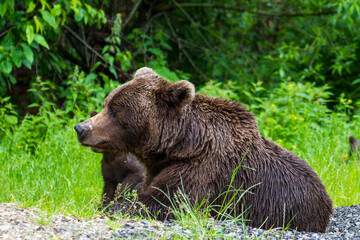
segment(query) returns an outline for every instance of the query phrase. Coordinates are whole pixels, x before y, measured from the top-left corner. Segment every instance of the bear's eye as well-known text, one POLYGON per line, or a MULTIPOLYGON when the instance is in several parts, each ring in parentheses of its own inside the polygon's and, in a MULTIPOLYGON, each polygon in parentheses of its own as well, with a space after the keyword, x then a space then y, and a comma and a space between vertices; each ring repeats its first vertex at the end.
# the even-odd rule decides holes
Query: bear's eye
POLYGON ((113 117, 115 117, 116 113, 116 111, 112 108, 108 108, 108 114, 113 117))

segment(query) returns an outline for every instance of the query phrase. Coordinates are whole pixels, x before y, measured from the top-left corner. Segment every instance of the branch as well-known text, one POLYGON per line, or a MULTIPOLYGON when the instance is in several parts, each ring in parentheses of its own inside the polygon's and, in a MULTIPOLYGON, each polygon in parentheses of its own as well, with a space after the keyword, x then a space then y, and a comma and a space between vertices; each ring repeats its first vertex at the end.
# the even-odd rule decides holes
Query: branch
POLYGON ((14 26, 11 25, 8 27, 9 28, 4 31, 0 33, 0 38, 6 35, 14 26))
POLYGON ((199 35, 202 39, 209 47, 212 52, 215 52, 214 48, 212 46, 206 39, 201 32, 198 27, 197 27, 195 22, 187 12, 183 9, 181 5, 174 0, 173 0, 174 4, 178 7, 189 20, 192 23, 199 35))
POLYGON ((4 32, 0 33, 0 38, 6 35, 7 34, 9 30, 5 30, 4 32))
POLYGON ((170 11, 174 10, 178 8, 192 8, 196 7, 207 8, 213 8, 229 10, 239 12, 247 12, 259 15, 277 16, 282 17, 294 17, 315 16, 330 15, 335 14, 338 12, 334 10, 330 10, 322 12, 299 13, 295 12, 277 12, 257 11, 253 11, 234 6, 228 6, 216 4, 202 3, 177 3, 176 5, 172 4, 168 6, 158 7, 160 8, 155 9, 155 13, 166 11, 170 11))
POLYGON ((167 14, 164 14, 165 17, 172 33, 177 40, 179 49, 182 51, 189 61, 190 63, 193 67, 200 75, 203 79, 207 80, 207 78, 205 74, 200 70, 191 58, 187 51, 184 49, 179 39, 178 39, 176 34, 167 16, 167 14))
POLYGON ((123 30, 126 26, 130 21, 134 15, 140 5, 142 1, 143 0, 138 0, 135 4, 131 11, 129 15, 126 19, 121 27, 123 30))
MULTIPOLYGON (((67 30, 78 40, 86 47, 97 56, 105 63, 107 64, 103 56, 94 49, 85 41, 72 30, 71 28, 64 24, 63 27, 67 30)), ((114 68, 124 76, 128 78, 131 76, 129 74, 124 72, 118 67, 114 65, 114 68)))

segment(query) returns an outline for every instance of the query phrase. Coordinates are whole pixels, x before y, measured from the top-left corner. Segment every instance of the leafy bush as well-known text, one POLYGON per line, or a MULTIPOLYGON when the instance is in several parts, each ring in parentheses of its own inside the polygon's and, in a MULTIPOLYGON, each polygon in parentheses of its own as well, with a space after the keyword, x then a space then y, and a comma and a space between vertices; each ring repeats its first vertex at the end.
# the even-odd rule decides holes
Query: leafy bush
POLYGON ((322 87, 316 87, 312 84, 308 82, 304 84, 293 82, 285 82, 280 84, 280 87, 271 91, 267 97, 263 98, 261 104, 251 106, 252 111, 257 115, 258 123, 264 136, 274 139, 280 139, 287 141, 294 137, 294 133, 301 128, 313 131, 328 123, 330 111, 326 105, 331 95, 330 89, 326 84, 322 87), (270 128, 265 126, 272 126, 270 128))
POLYGON ((23 67, 32 70, 35 66, 37 75, 45 76, 53 72, 62 75, 64 70, 69 70, 69 66, 66 60, 56 53, 61 51, 61 47, 56 43, 60 40, 62 33, 61 28, 70 22, 69 18, 73 18, 77 24, 82 24, 91 26, 97 23, 99 27, 106 22, 104 11, 95 9, 90 5, 79 1, 65 0, 55 2, 31 0, 27 1, 23 0, 17 1, 8 0, 0 3, 0 28, 2 31, 0 45, 0 94, 3 95, 8 87, 17 82, 15 71, 23 67))
POLYGON ((17 114, 14 110, 13 108, 14 108, 13 104, 8 101, 10 101, 10 97, 6 97, 4 98, 0 97, 0 142, 4 133, 5 136, 6 135, 11 135, 13 134, 13 130, 16 126, 18 122, 18 118, 17 114))

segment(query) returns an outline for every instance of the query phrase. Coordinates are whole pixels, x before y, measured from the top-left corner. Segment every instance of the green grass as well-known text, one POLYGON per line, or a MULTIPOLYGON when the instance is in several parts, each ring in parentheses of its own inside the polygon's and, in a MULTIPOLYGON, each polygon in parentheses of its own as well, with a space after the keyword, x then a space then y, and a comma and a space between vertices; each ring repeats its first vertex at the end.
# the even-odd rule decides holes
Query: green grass
POLYGON ((0 179, 0 202, 16 202, 24 206, 36 206, 44 210, 52 212, 65 212, 79 216, 90 217, 97 213, 97 205, 100 201, 102 190, 102 182, 100 166, 101 155, 93 153, 89 148, 82 147, 77 140, 75 131, 72 129, 76 122, 70 121, 67 126, 54 126, 48 130, 45 139, 37 144, 35 151, 25 150, 28 147, 18 142, 22 139, 17 135, 26 133, 15 132, 13 139, 6 139, 1 143, 0 154, 0 163, 2 167, 0 179))

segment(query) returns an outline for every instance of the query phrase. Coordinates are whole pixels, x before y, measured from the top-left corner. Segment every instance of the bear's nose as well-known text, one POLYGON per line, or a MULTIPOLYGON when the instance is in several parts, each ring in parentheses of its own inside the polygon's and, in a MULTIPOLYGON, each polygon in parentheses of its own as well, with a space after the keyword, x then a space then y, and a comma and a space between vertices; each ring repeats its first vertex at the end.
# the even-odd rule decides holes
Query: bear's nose
POLYGON ((84 131, 84 130, 80 125, 80 124, 76 125, 74 128, 76 131, 79 137, 80 136, 81 136, 84 131))

